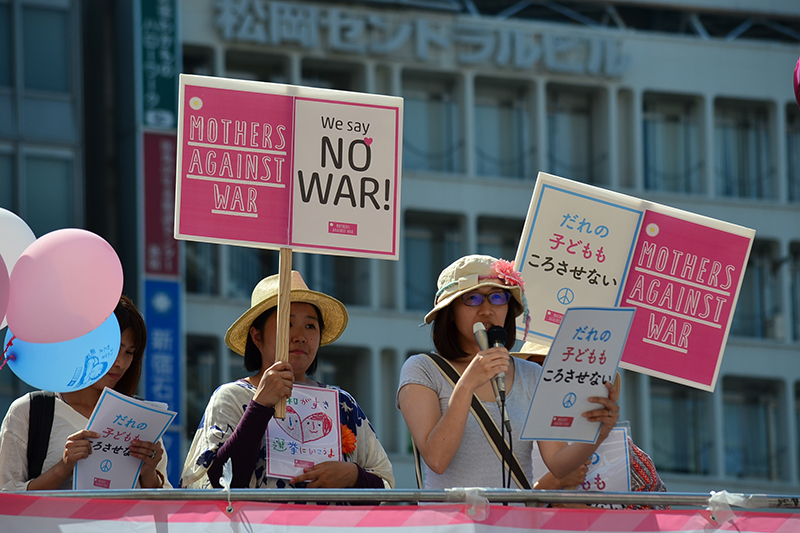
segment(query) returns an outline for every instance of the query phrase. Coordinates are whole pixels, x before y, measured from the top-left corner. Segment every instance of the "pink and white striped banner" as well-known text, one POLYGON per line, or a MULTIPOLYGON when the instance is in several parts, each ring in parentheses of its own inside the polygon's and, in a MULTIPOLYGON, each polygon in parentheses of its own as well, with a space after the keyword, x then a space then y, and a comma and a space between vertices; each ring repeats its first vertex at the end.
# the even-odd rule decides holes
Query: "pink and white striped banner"
POLYGON ((527 508, 492 505, 485 521, 475 521, 466 516, 464 504, 453 504, 410 506, 340 506, 283 504, 236 501, 232 515, 226 512, 227 502, 171 500, 156 501, 47 497, 18 493, 0 493, 0 530, 7 532, 81 531, 86 533, 116 531, 187 533, 244 531, 255 532, 335 532, 376 530, 385 533, 402 530, 414 533, 507 532, 535 531, 551 533, 592 532, 619 533, 682 532, 792 533, 800 531, 800 514, 788 513, 735 512, 735 519, 719 524, 710 521, 708 510, 635 511, 629 510, 527 508))

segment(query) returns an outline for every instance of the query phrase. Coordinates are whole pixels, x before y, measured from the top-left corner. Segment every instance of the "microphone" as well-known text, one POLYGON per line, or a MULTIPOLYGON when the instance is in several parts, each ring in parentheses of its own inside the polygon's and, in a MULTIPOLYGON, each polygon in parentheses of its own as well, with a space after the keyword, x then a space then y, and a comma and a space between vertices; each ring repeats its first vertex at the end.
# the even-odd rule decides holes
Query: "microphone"
MULTIPOLYGON (((500 326, 492 326, 487 334, 484 324, 479 322, 473 325, 473 332, 477 342, 482 352, 490 348, 490 339, 493 346, 504 346, 507 339, 507 333, 505 329, 500 326)), ((505 396, 505 373, 501 372, 492 379, 492 385, 498 407, 503 415, 503 423, 510 433, 511 431, 510 421, 507 413, 504 408, 505 396)))
POLYGON ((481 351, 489 350, 489 344, 488 335, 484 325, 480 322, 478 322, 473 325, 473 332, 475 336, 476 341, 479 346, 481 351))
MULTIPOLYGON (((505 346, 508 336, 507 332, 502 326, 492 326, 489 330, 487 336, 492 347, 500 347, 505 346)), ((498 394, 503 402, 505 399, 506 388, 505 385, 505 372, 501 372, 492 380, 496 382, 498 394)))

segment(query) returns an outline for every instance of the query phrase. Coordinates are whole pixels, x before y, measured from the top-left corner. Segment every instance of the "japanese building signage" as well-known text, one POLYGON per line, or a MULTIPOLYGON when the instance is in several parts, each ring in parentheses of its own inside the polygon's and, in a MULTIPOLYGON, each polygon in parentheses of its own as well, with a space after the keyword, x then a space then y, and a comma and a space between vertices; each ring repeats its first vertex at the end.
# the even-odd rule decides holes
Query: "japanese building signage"
POLYGON ((545 72, 613 77, 620 77, 628 67, 630 58, 622 52, 622 40, 598 36, 589 37, 569 32, 537 31, 519 23, 499 21, 488 17, 472 18, 445 16, 418 17, 397 12, 317 6, 292 2, 271 2, 256 0, 222 0, 215 2, 216 10, 213 22, 222 38, 227 41, 286 47, 293 46, 308 50, 325 49, 338 53, 390 57, 404 60, 438 64, 452 59, 460 66, 488 65, 519 70, 538 69, 545 72))

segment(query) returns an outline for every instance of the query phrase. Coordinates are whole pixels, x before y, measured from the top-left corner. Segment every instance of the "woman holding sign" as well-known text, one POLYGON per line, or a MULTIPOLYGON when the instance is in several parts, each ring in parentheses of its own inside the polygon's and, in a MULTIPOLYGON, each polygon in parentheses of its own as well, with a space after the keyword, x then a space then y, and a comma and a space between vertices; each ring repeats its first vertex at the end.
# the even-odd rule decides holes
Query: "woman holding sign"
MULTIPOLYGON (((43 403, 41 408, 33 409, 31 393, 14 400, 8 411, 0 429, 0 490, 43 490, 72 489, 74 468, 77 462, 88 457, 92 452, 92 439, 100 438, 99 434, 86 430, 91 415, 105 387, 132 397, 138 388, 147 336, 144 320, 131 300, 123 294, 114 311, 121 331, 120 349, 114 363, 104 376, 88 387, 73 392, 55 393, 54 404, 43 403), (41 448, 43 462, 29 465, 28 457, 37 457, 32 447, 42 445, 36 438, 28 439, 32 435, 42 435, 50 435, 45 448, 41 448), (53 422, 46 428, 41 428, 49 416, 53 422), (40 423, 31 428, 31 420, 39 420, 40 423)), ((160 442, 133 441, 129 447, 129 454, 143 461, 137 486, 143 488, 172 488, 166 477, 167 467, 167 456, 160 442)))
MULTIPOLYGON (((484 487, 503 487, 506 471, 487 459, 504 453, 502 433, 496 429, 512 426, 511 451, 518 460, 507 460, 509 478, 514 480, 517 488, 529 488, 532 473, 531 458, 532 441, 518 439, 529 409, 541 367, 525 360, 510 357, 508 349, 514 347, 517 317, 527 312, 522 278, 510 262, 483 255, 470 255, 456 261, 440 273, 433 309, 425 317, 425 323, 433 323, 432 338, 438 353, 414 355, 407 360, 401 372, 397 402, 411 433, 414 444, 424 462, 424 469, 420 469, 426 489, 479 486, 484 487), (505 407, 509 423, 502 425, 493 378, 504 372, 505 388, 505 407), (496 331, 491 328, 498 328, 502 334, 487 342, 481 340, 480 330, 496 331)), ((590 397, 589 402, 601 404, 601 408, 583 413, 586 420, 602 422, 597 444, 540 441, 539 447, 546 466, 557 476, 564 477, 584 464, 613 428, 618 418, 617 394, 609 382, 609 397, 590 397)))
POLYGON ((181 486, 187 488, 219 488, 224 464, 230 459, 232 468, 231 488, 277 488, 305 486, 312 488, 394 488, 394 479, 391 464, 370 423, 356 401, 345 391, 311 380, 308 376, 316 370, 318 347, 334 342, 347 326, 348 314, 343 304, 330 296, 309 290, 298 272, 292 270, 288 361, 276 361, 278 274, 264 279, 253 290, 250 307, 228 330, 225 343, 235 352, 245 357, 245 369, 258 372, 250 377, 222 385, 212 395, 196 433, 183 470, 181 486), (287 406, 287 418, 280 426, 273 418, 275 405, 291 397, 294 385, 302 385, 319 389, 338 391, 338 416, 340 427, 322 421, 313 415, 295 419, 287 406), (333 430, 341 431, 341 450, 326 450, 326 457, 341 455, 343 460, 312 461, 306 458, 295 475, 273 476, 271 458, 276 456, 320 452, 320 445, 291 436, 309 428, 329 433, 333 430), (303 430, 290 425, 294 419, 301 423, 303 430))

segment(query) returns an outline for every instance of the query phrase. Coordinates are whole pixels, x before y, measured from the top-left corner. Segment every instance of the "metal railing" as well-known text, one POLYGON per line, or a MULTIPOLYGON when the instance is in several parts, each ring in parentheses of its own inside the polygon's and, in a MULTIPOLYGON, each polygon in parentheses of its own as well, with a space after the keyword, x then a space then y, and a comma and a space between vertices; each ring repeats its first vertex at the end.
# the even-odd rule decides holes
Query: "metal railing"
MULTIPOLYGON (((229 493, 224 490, 180 489, 95 490, 83 491, 39 491, 28 493, 32 496, 42 496, 66 498, 158 500, 177 500, 192 501, 203 500, 268 502, 283 503, 329 503, 414 505, 422 503, 465 503, 471 495, 483 498, 494 504, 511 503, 538 506, 544 504, 599 504, 649 506, 709 507, 711 494, 665 492, 599 492, 504 489, 484 488, 456 488, 445 490, 390 489, 232 489, 229 493)), ((789 495, 742 494, 729 494, 735 502, 743 502, 746 509, 800 509, 800 496, 789 495)))

